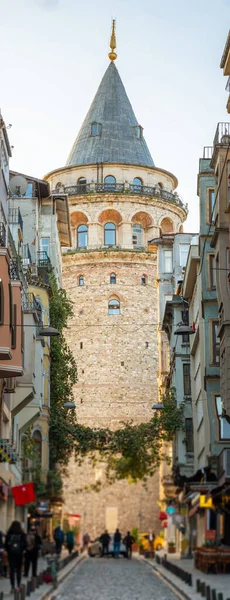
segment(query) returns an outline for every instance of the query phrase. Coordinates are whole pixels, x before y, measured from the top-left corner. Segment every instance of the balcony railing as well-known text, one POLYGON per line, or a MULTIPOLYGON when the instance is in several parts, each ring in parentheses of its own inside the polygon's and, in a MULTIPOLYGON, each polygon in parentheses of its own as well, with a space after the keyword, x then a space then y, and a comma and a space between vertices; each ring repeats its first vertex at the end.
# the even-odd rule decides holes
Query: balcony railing
POLYGON ((228 145, 230 142, 230 123, 228 122, 219 122, 217 126, 213 144, 215 146, 219 144, 228 145))
POLYGON ((185 205, 177 193, 173 193, 161 188, 158 186, 153 187, 149 186, 131 184, 115 183, 96 183, 93 182, 80 185, 71 186, 65 187, 65 193, 71 196, 80 195, 88 193, 127 193, 141 195, 146 195, 150 197, 156 197, 177 205, 181 207, 187 214, 188 210, 186 203, 185 205))
POLYGON ((35 297, 33 293, 29 292, 27 293, 23 293, 22 298, 22 305, 23 311, 28 312, 34 311, 38 311, 40 314, 41 308, 35 297))
POLYGON ((19 263, 17 258, 10 258, 9 271, 10 279, 16 281, 20 280, 19 269, 19 263))
POLYGON ((21 256, 23 264, 24 265, 26 264, 31 265, 32 263, 32 257, 30 251, 29 245, 28 243, 26 244, 22 244, 21 247, 21 256))
POLYGON ((51 262, 49 257, 46 251, 38 251, 37 254, 37 266, 40 267, 44 267, 46 268, 51 267, 51 262))
POLYGON ((0 222, 0 246, 2 247, 6 247, 6 231, 5 226, 3 222, 0 222))
POLYGON ((211 159, 213 154, 213 146, 205 146, 203 150, 203 159, 211 159))
POLYGON ((9 223, 12 224, 18 224, 20 227, 22 232, 23 230, 23 221, 19 206, 16 208, 9 208, 8 217, 9 223))

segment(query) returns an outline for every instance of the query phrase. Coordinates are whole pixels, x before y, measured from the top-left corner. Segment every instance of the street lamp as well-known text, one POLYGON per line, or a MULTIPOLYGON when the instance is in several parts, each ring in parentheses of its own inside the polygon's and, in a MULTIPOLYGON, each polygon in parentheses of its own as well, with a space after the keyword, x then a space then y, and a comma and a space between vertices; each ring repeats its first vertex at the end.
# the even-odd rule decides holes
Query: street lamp
POLYGON ((164 406, 163 403, 159 402, 158 402, 152 406, 152 410, 154 410, 159 411, 164 410, 164 406))
POLYGON ((74 402, 68 401, 64 403, 63 406, 65 408, 71 409, 75 409, 76 408, 76 404, 74 402))
POLYGON ((51 337, 56 337, 60 335, 60 332, 56 329, 52 327, 48 326, 46 327, 41 328, 43 329, 39 329, 39 334, 40 336, 51 337))
POLYGON ((195 332, 194 328, 188 325, 186 325, 183 321, 179 324, 178 329, 175 330, 174 335, 191 335, 195 333, 195 332))

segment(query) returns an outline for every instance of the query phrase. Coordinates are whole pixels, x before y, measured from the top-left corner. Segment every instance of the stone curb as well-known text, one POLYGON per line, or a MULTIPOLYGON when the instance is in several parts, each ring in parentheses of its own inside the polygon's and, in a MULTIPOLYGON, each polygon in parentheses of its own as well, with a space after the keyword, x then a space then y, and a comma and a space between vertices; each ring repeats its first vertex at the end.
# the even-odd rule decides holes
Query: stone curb
POLYGON ((145 557, 141 557, 142 561, 147 563, 153 570, 155 574, 162 582, 166 582, 168 587, 176 594, 179 600, 195 600, 194 594, 193 597, 189 595, 184 591, 182 590, 173 582, 163 573, 157 567, 157 566, 152 564, 149 560, 144 558, 145 557))
MULTIPOLYGON (((61 570, 58 577, 57 584, 57 588, 64 580, 70 573, 75 567, 78 564, 84 559, 87 557, 86 553, 83 553, 74 560, 72 561, 61 570)), ((58 594, 58 590, 54 591, 53 584, 49 584, 49 585, 45 592, 38 598, 35 600, 54 600, 56 597, 57 592, 58 594)))

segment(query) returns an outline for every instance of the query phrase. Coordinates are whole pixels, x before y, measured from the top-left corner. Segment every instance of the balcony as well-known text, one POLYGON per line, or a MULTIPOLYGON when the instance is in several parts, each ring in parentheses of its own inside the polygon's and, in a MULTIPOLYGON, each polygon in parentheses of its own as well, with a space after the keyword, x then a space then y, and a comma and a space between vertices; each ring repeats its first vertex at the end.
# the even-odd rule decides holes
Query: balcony
POLYGON ((37 265, 38 267, 49 268, 49 266, 51 270, 51 262, 49 257, 46 251, 38 251, 37 254, 37 265))
POLYGON ((174 204, 178 206, 183 209, 187 213, 188 211, 187 204, 184 204, 182 200, 176 192, 174 193, 168 191, 157 186, 154 187, 142 185, 129 184, 117 183, 102 183, 92 182, 79 185, 65 187, 65 193, 72 196, 87 194, 103 193, 106 194, 112 193, 123 194, 135 194, 143 196, 155 197, 174 204))
POLYGON ((16 208, 9 208, 8 217, 9 223, 12 224, 17 224, 19 225, 22 232, 23 232, 23 221, 19 206, 16 208))
POLYGON ((19 270, 19 266, 18 259, 16 258, 10 258, 9 272, 10 278, 11 280, 16 281, 20 280, 19 270))
POLYGON ((0 246, 2 247, 6 247, 6 231, 5 226, 3 222, 0 222, 0 246))
POLYGON ((217 145, 221 144, 225 145, 229 145, 230 141, 230 123, 228 122, 219 122, 217 126, 217 127, 213 143, 214 148, 217 145))
POLYGON ((32 257, 30 251, 29 245, 28 243, 26 244, 22 244, 21 247, 21 257, 23 265, 31 265, 32 263, 32 257))

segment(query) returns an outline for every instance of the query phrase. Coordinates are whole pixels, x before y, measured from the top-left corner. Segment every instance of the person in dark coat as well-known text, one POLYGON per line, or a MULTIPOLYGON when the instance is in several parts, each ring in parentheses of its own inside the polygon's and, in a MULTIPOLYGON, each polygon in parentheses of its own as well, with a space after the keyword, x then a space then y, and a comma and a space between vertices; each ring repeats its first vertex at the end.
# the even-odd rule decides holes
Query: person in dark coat
POLYGON ((119 558, 120 550, 121 538, 121 534, 118 528, 117 528, 114 535, 114 556, 115 558, 119 558))
POLYGON ((134 539, 130 533, 130 531, 128 531, 127 534, 123 540, 123 542, 126 547, 126 557, 131 559, 132 557, 132 545, 134 541, 134 539))
POLYGON ((25 557, 25 570, 24 568, 25 573, 25 577, 28 577, 30 566, 31 563, 32 565, 32 576, 35 577, 37 576, 37 571, 38 555, 39 551, 42 547, 42 541, 35 528, 31 528, 28 533, 27 536, 27 547, 25 557))
POLYGON ((64 542, 64 534, 60 526, 57 526, 54 531, 54 533, 53 535, 56 546, 56 553, 57 555, 61 554, 62 548, 62 546, 64 542))
POLYGON ((107 555, 108 557, 109 551, 109 543, 111 539, 110 535, 109 535, 107 530, 105 530, 105 532, 101 535, 100 540, 100 541, 102 545, 102 549, 101 556, 107 555))
POLYGON ((26 540, 26 536, 24 532, 21 527, 20 522, 16 521, 13 521, 7 533, 5 543, 5 548, 7 552, 8 556, 9 565, 10 573, 10 578, 12 589, 11 591, 13 592, 15 588, 15 571, 16 573, 17 585, 17 589, 20 590, 21 578, 21 573, 23 557, 23 554, 26 549, 27 545, 26 540))
POLYGON ((73 530, 72 532, 71 530, 67 532, 66 539, 66 543, 69 553, 70 554, 71 554, 74 546, 74 537, 73 530))

